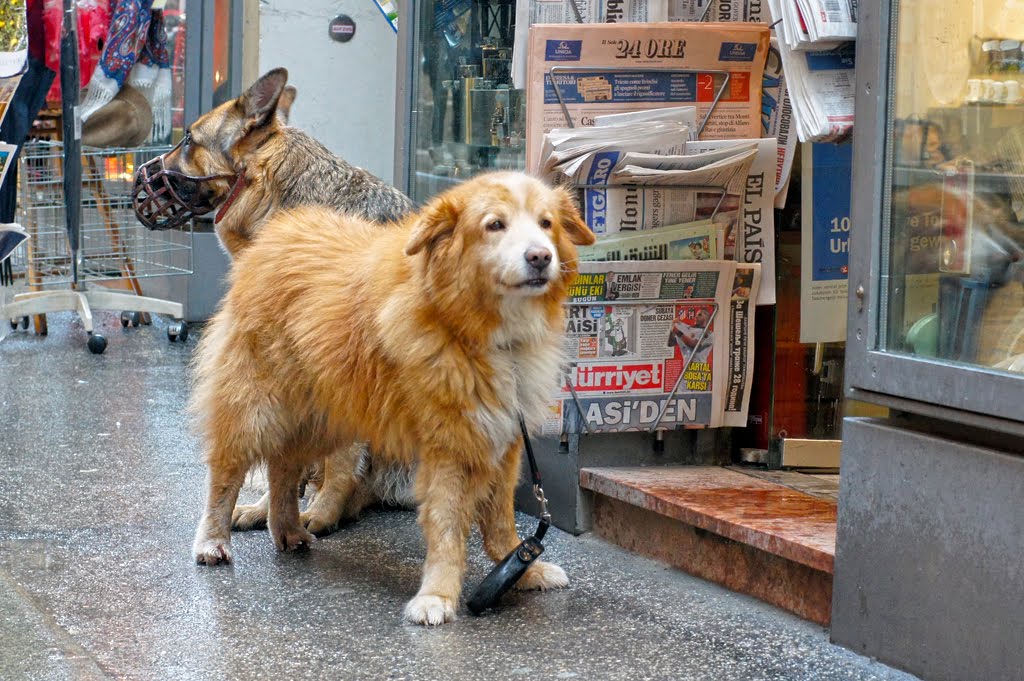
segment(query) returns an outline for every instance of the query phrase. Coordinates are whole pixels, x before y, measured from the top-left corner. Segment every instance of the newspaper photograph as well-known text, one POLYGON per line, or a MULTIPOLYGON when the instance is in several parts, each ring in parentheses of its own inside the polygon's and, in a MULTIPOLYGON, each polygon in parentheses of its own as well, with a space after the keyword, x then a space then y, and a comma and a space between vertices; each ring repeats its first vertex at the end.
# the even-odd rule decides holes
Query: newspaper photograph
POLYGON ((699 120, 707 118, 700 139, 754 138, 760 136, 761 87, 770 31, 766 25, 743 24, 669 22, 644 24, 535 25, 531 27, 527 88, 527 167, 535 173, 539 168, 544 134, 556 128, 593 126, 597 116, 664 107, 695 106, 699 120))
POLYGON ((22 78, 21 74, 7 78, 0 78, 0 125, 6 117, 11 102, 22 78))
POLYGON ((728 261, 649 261, 645 262, 583 262, 566 304, 566 349, 569 366, 546 434, 614 432, 691 427, 716 427, 722 425, 730 340, 727 316, 736 275, 736 264, 728 261))

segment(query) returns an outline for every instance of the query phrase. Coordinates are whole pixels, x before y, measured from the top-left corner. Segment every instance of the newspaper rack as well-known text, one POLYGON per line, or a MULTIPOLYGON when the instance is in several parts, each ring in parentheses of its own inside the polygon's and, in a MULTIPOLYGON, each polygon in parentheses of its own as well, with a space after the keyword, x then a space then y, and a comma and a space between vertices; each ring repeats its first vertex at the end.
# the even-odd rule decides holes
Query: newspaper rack
MULTIPOLYGON (((683 69, 659 67, 637 68, 553 66, 547 70, 553 89, 569 129, 576 127, 561 92, 555 75, 562 73, 626 73, 631 72, 646 73, 650 72, 704 74, 721 75, 723 79, 707 112, 701 121, 694 137, 699 138, 706 124, 729 85, 731 73, 721 70, 683 69)), ((568 186, 577 191, 592 189, 607 189, 611 187, 630 187, 672 189, 699 192, 718 192, 719 198, 709 218, 713 222, 728 194, 728 186, 688 185, 671 185, 654 183, 613 185, 601 184, 579 184, 573 183, 568 186)), ((696 352, 691 352, 672 388, 664 400, 656 419, 646 432, 655 432, 663 420, 669 404, 678 391, 680 384, 688 370, 696 352)), ((574 405, 581 418, 581 423, 585 432, 590 434, 581 402, 567 371, 566 383, 574 405)), ((719 312, 719 306, 717 302, 708 304, 712 309, 710 319, 698 338, 697 347, 701 344, 719 312)), ((700 17, 702 21, 711 6, 710 2, 700 17)), ((575 368, 579 362, 569 362, 566 369, 575 368)), ((579 18, 579 14, 572 0, 568 1, 579 18)))
MULTIPOLYGON (((663 420, 669 404, 678 391, 680 384, 688 371, 696 353, 694 349, 686 360, 671 390, 664 399, 656 419, 647 432, 655 432, 663 420)), ((566 384, 569 390, 574 405, 581 418, 580 422, 587 434, 591 434, 582 405, 576 392, 575 387, 569 377, 570 372, 566 371, 566 384)), ((717 316, 720 306, 716 302, 706 304, 713 309, 707 323, 701 332, 695 345, 695 349, 700 346, 703 342, 708 330, 712 325, 717 316)), ((567 369, 575 368, 579 362, 570 362, 566 365, 567 369)), ((645 301, 634 304, 641 305, 649 304, 645 301)), ((621 302, 620 305, 631 303, 621 302)))
POLYGON ((667 67, 611 67, 553 66, 548 69, 548 75, 555 95, 569 128, 576 128, 575 124, 565 102, 556 78, 556 74, 587 73, 651 73, 692 74, 696 75, 707 74, 723 76, 723 81, 717 91, 709 109, 701 121, 695 134, 695 138, 699 139, 707 123, 728 87, 731 77, 730 72, 716 69, 683 69, 667 67))

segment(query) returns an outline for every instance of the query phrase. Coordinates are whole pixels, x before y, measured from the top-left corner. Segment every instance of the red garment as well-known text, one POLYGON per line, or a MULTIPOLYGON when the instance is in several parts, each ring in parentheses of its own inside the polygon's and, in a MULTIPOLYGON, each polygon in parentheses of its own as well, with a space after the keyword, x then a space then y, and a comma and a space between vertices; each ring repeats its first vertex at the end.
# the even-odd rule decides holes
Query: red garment
MULTIPOLYGON (((78 0, 78 28, 80 80, 83 87, 88 83, 96 66, 109 30, 110 18, 109 0, 78 0)), ((45 64, 57 74, 47 96, 47 101, 60 103, 61 99, 60 78, 60 49, 62 13, 62 0, 29 0, 30 4, 43 2, 43 19, 45 34, 45 64)))

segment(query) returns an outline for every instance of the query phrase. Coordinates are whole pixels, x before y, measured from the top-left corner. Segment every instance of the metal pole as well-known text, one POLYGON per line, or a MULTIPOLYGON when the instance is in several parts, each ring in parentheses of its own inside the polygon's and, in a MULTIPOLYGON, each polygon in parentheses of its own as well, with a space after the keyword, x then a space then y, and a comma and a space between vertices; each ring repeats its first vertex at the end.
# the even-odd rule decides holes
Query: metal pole
POLYGON ((63 183, 65 202, 66 226, 72 258, 72 287, 77 288, 79 277, 79 259, 81 214, 81 122, 79 116, 80 79, 79 70, 79 55, 77 35, 77 12, 75 0, 63 0, 63 17, 61 39, 61 69, 60 74, 62 94, 62 121, 64 162, 63 183))

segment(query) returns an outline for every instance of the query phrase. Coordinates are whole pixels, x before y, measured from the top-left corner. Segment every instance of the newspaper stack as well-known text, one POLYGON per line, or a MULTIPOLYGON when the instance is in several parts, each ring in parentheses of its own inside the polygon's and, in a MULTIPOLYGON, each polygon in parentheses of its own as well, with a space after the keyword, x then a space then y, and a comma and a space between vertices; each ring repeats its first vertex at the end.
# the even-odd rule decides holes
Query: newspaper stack
POLYGON ((850 136, 853 128, 855 96, 855 42, 835 42, 835 37, 854 38, 856 33, 855 12, 847 0, 767 0, 773 18, 780 22, 778 47, 792 108, 797 136, 801 142, 839 142, 850 136), (815 21, 802 23, 806 12, 799 9, 809 4, 818 9, 815 21), (849 20, 827 22, 833 10, 849 20), (820 30, 812 28, 816 23, 827 27, 820 30))
POLYGON ((621 122, 588 128, 555 129, 545 135, 540 162, 541 175, 551 183, 572 185, 583 190, 584 217, 589 227, 598 235, 663 227, 702 218, 699 207, 700 194, 711 194, 717 205, 724 195, 742 195, 746 178, 757 152, 757 143, 752 141, 730 143, 716 150, 688 154, 690 127, 676 121, 631 121, 627 118, 621 122))
POLYGON ((776 139, 688 140, 694 115, 692 106, 596 117, 595 127, 555 129, 544 136, 539 166, 541 175, 551 183, 567 185, 579 191, 584 221, 599 236, 597 245, 581 249, 580 260, 729 259, 750 263, 764 263, 764 281, 757 304, 774 304, 774 218, 773 207, 778 159, 776 139))
POLYGON ((855 105, 855 43, 849 42, 832 49, 817 51, 793 51, 784 45, 779 45, 793 109, 793 116, 798 137, 801 142, 841 142, 852 134, 855 105))

